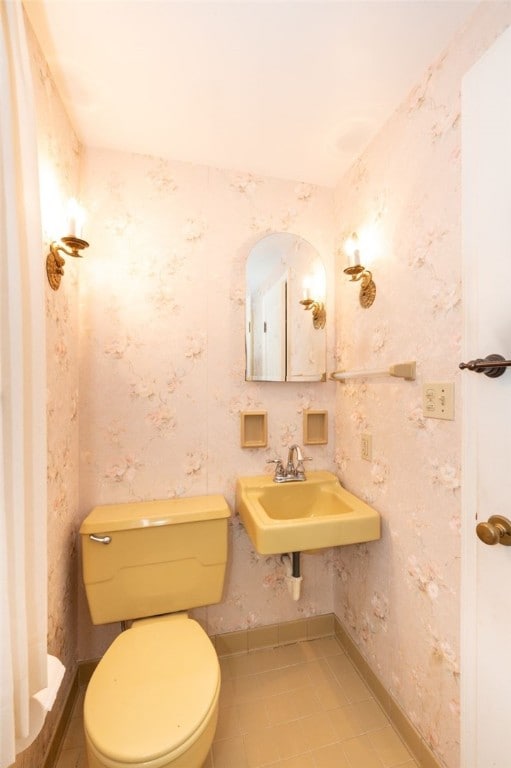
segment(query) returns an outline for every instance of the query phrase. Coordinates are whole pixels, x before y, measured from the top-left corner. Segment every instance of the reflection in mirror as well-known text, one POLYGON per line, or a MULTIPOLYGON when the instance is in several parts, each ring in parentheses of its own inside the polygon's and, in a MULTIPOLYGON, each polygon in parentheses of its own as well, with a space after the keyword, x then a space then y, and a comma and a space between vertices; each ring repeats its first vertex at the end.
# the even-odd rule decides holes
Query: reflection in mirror
POLYGON ((287 232, 271 234, 261 239, 252 247, 247 261, 246 278, 246 380, 259 381, 321 381, 326 379, 326 330, 315 320, 313 311, 308 311, 315 304, 324 305, 326 294, 326 277, 324 264, 314 247, 301 237, 287 232))

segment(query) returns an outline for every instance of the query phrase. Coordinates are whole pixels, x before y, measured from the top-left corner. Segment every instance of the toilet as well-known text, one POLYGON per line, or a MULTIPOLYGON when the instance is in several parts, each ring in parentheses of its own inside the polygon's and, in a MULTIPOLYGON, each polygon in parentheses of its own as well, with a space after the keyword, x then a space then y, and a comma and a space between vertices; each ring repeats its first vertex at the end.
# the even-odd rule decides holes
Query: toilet
POLYGON ((217 721, 220 686, 220 669, 215 649, 202 627, 187 615, 190 609, 219 602, 222 596, 227 558, 227 529, 230 512, 225 500, 220 494, 188 498, 96 506, 81 524, 83 578, 91 617, 94 624, 132 620, 132 624, 115 639, 98 664, 87 687, 84 704, 84 727, 89 768, 199 768, 204 764, 213 740, 217 721))

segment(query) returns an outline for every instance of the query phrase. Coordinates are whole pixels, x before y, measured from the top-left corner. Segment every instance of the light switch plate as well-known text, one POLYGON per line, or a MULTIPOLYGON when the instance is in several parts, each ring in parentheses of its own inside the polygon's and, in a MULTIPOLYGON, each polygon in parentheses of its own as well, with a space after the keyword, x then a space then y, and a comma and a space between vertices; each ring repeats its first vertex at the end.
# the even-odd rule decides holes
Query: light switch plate
POLYGON ((423 413, 425 417, 449 420, 454 420, 454 382, 428 382, 423 384, 423 413))
POLYGON ((364 432, 361 436, 361 458, 368 461, 372 461, 372 435, 364 432))

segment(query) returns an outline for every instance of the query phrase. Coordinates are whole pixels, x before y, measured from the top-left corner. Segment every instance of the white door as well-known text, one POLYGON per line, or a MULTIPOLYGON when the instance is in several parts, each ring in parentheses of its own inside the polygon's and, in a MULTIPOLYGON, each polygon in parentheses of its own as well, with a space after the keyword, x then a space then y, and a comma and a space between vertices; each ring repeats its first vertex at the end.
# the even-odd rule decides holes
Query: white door
MULTIPOLYGON (((511 764, 511 578, 511 546, 485 544, 476 537, 476 524, 496 514, 511 518, 511 368, 494 380, 483 374, 466 370, 461 373, 463 409, 462 635, 462 767, 467 768, 510 768, 511 764)), ((498 353, 511 360, 511 29, 508 29, 466 75, 462 89, 463 245, 464 257, 463 272, 465 317, 464 348, 465 361, 498 353)))
POLYGON ((284 275, 266 291, 263 298, 264 324, 264 381, 285 381, 286 377, 286 279, 284 275))

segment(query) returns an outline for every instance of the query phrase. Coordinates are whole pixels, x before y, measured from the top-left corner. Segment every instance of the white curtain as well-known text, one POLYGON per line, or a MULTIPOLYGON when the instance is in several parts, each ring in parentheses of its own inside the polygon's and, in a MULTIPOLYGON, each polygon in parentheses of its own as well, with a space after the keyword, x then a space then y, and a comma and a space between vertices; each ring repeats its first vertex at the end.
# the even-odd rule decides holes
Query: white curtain
POLYGON ((45 373, 44 253, 42 246, 39 197, 35 112, 21 0, 0 0, 0 337, 1 421, 0 444, 0 768, 4 768, 14 762, 17 752, 29 743, 42 723, 34 726, 34 695, 47 687, 46 440, 45 409, 46 388, 45 373))

